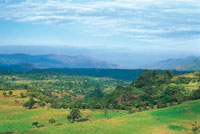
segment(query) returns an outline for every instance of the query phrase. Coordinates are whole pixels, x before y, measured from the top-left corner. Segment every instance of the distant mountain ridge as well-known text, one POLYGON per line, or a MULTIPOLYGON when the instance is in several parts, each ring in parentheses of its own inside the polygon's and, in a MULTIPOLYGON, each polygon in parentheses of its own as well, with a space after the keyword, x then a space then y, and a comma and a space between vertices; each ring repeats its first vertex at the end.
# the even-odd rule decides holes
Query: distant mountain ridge
POLYGON ((32 65, 36 67, 43 68, 104 68, 117 69, 121 68, 121 65, 110 63, 103 61, 98 60, 90 57, 80 56, 76 56, 58 55, 53 54, 41 55, 37 55, 19 54, 0 54, 0 66, 20 65, 27 63, 32 65))
POLYGON ((182 71, 187 70, 185 71, 190 70, 200 70, 200 57, 199 57, 195 59, 185 63, 177 67, 176 69, 182 71))
POLYGON ((154 63, 154 64, 147 65, 140 67, 143 69, 153 69, 170 70, 187 71, 193 71, 200 70, 200 57, 190 56, 183 58, 173 58, 169 59, 154 63))

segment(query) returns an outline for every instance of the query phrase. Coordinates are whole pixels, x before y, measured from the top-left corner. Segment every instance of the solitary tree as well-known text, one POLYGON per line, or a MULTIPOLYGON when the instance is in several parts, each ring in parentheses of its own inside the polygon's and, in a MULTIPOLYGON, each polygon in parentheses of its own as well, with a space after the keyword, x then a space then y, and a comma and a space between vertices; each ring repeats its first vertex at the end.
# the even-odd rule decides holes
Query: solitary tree
POLYGON ((75 108, 74 107, 70 113, 71 114, 67 116, 68 120, 71 120, 73 124, 74 121, 75 123, 76 118, 77 120, 81 117, 81 113, 79 109, 75 108))
POLYGON ((33 122, 32 125, 36 127, 38 127, 38 123, 39 124, 36 120, 36 122, 33 122))
POLYGON ((7 93, 11 96, 13 93, 14 92, 10 91, 7 93))
POLYGON ((28 100, 30 101, 25 102, 23 105, 23 106, 29 108, 27 109, 32 109, 32 108, 35 103, 35 101, 32 97, 28 100))
POLYGON ((104 117, 108 118, 108 110, 106 109, 104 109, 104 117))
POLYGON ((3 92, 3 96, 7 96, 7 92, 3 92))
POLYGON ((20 94, 20 98, 24 98, 24 93, 22 91, 20 94))

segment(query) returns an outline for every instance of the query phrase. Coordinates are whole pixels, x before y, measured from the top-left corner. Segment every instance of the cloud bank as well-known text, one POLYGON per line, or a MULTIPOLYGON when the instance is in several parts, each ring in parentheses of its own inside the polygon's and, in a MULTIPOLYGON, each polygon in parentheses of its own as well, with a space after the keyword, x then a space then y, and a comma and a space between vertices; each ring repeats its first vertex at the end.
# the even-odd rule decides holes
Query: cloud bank
POLYGON ((47 24, 54 24, 59 25, 66 24, 70 23, 75 25, 80 23, 89 28, 84 30, 93 31, 90 33, 99 36, 110 36, 119 35, 137 39, 140 40, 147 40, 170 39, 194 39, 200 37, 200 0, 129 0, 62 0, 0 0, 0 18, 4 20, 8 20, 20 22, 27 22, 47 24))

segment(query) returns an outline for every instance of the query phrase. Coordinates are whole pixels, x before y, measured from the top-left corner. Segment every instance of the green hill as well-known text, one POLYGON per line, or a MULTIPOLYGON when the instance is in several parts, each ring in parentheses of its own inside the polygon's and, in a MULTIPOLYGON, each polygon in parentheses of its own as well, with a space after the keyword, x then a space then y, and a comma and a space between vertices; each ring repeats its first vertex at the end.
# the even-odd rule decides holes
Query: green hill
POLYGON ((115 110, 108 110, 108 119, 104 117, 104 111, 98 110, 93 111, 89 110, 81 110, 82 116, 89 116, 89 121, 81 122, 71 123, 67 121, 66 117, 69 113, 69 110, 61 109, 44 108, 40 107, 35 109, 29 110, 22 107, 22 104, 15 102, 23 102, 29 98, 18 98, 20 92, 24 92, 26 95, 26 91, 16 90, 11 97, 2 97, 2 91, 0 91, 0 134, 56 134, 54 133, 64 134, 68 133, 73 134, 137 134, 192 134, 192 123, 200 120, 200 100, 186 102, 180 105, 166 108, 134 113, 135 114, 129 114, 125 111, 115 110), (40 122, 41 127, 36 128, 31 124, 36 121, 40 122), (47 121, 51 118, 55 118, 56 122, 55 124, 50 123, 47 121))
POLYGON ((151 71, 145 70, 134 82, 130 83, 123 81, 107 78, 100 78, 84 76, 76 76, 53 72, 33 73, 1 73, 0 82, 0 134, 56 134, 54 133, 64 134, 68 133, 73 134, 155 134, 193 134, 192 130, 195 130, 193 125, 197 120, 196 129, 200 128, 198 124, 200 119, 200 91, 200 72, 195 72, 181 75, 173 76, 170 71, 151 71), (81 117, 73 123, 67 119, 67 117, 73 109, 80 109, 81 117), (29 109, 26 107, 32 105, 29 109))

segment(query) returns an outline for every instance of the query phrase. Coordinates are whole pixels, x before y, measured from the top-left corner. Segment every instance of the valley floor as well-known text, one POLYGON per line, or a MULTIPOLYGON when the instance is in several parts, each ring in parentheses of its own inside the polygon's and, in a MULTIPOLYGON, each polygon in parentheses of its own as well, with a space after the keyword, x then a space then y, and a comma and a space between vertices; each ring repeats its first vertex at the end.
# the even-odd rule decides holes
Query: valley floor
POLYGON ((191 127, 192 129, 192 122, 200 120, 200 100, 187 102, 180 105, 162 109, 158 109, 130 114, 126 111, 112 110, 108 112, 109 119, 104 118, 104 111, 98 110, 93 111, 89 110, 82 110, 81 113, 85 116, 89 116, 90 120, 89 121, 72 123, 68 122, 67 118, 66 118, 69 113, 69 110, 61 109, 56 109, 39 107, 31 110, 26 109, 22 107, 22 102, 29 98, 18 98, 19 95, 22 90, 15 90, 12 97, 5 97, 2 95, 2 91, 0 91, 0 134, 57 134, 120 134, 192 134, 191 127), (45 126, 38 128, 36 128, 31 124, 36 121, 45 126), (47 121, 51 118, 55 118, 56 122, 55 124, 51 124, 47 121))

